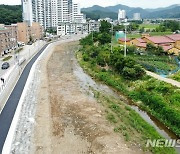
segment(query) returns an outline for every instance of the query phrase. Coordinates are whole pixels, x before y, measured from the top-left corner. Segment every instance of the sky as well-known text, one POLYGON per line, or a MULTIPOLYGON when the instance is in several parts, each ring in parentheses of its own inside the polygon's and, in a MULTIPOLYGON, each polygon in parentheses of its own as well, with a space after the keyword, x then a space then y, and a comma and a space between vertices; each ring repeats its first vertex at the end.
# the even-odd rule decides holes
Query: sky
MULTIPOLYGON (((107 6, 111 6, 119 4, 128 5, 126 6, 134 7, 151 8, 165 7, 168 6, 175 4, 180 4, 180 1, 178 0, 73 0, 73 2, 75 2, 79 3, 81 7, 89 7, 94 5, 107 6)), ((17 5, 21 4, 21 0, 0 0, 0 4, 17 5)))

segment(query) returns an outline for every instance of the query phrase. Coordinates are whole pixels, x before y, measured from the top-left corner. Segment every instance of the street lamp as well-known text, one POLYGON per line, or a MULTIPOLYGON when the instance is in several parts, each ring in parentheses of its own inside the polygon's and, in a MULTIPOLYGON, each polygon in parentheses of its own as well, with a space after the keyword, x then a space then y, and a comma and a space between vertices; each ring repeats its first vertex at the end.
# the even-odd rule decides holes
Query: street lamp
POLYGON ((111 24, 112 37, 111 38, 111 54, 113 51, 113 27, 114 29, 113 24, 111 24))

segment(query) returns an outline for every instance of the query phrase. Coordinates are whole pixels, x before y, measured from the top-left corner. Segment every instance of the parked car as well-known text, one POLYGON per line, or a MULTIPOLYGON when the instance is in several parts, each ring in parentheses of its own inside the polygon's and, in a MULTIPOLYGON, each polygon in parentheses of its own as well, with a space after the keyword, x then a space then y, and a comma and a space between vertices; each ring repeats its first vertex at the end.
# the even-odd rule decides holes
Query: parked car
POLYGON ((5 62, 3 63, 1 68, 4 69, 8 69, 10 66, 11 65, 7 62, 5 62))
POLYGON ((27 45, 32 45, 34 43, 32 42, 28 42, 27 45))

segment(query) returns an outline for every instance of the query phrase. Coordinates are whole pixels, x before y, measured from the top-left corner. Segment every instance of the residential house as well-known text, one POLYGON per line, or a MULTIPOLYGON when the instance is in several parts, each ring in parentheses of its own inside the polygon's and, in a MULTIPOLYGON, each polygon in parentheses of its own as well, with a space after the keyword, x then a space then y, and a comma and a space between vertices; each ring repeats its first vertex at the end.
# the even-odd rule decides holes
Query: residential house
MULTIPOLYGON (((119 44, 120 44, 124 45, 125 43, 125 38, 119 38, 118 40, 119 44)), ((126 43, 127 45, 131 45, 130 42, 131 40, 128 38, 126 38, 126 43)))
POLYGON ((154 45, 155 46, 159 46, 168 45, 174 47, 175 43, 175 41, 165 36, 153 36, 151 37, 143 37, 142 39, 148 43, 150 43, 154 45))
POLYGON ((175 46, 174 47, 180 50, 180 34, 173 34, 171 35, 167 35, 165 36, 173 40, 174 42, 175 40, 175 46))

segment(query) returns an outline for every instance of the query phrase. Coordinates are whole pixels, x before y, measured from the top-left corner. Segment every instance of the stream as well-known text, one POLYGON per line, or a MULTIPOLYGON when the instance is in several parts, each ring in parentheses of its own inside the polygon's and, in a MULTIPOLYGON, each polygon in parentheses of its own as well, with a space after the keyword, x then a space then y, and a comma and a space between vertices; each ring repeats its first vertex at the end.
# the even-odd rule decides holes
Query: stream
MULTIPOLYGON (((139 107, 134 105, 132 101, 133 100, 128 99, 122 94, 121 93, 111 89, 111 88, 104 84, 96 82, 88 75, 86 74, 76 61, 75 63, 74 73, 75 75, 78 79, 82 88, 93 96, 93 94, 91 90, 90 91, 90 87, 94 88, 95 90, 103 92, 109 94, 122 101, 128 105, 134 110, 148 123, 155 128, 158 133, 162 136, 167 139, 179 139, 177 135, 175 134, 170 130, 161 122, 153 116, 151 115, 145 111, 141 110, 139 107)), ((180 148, 175 148, 178 153, 180 153, 180 148)))

